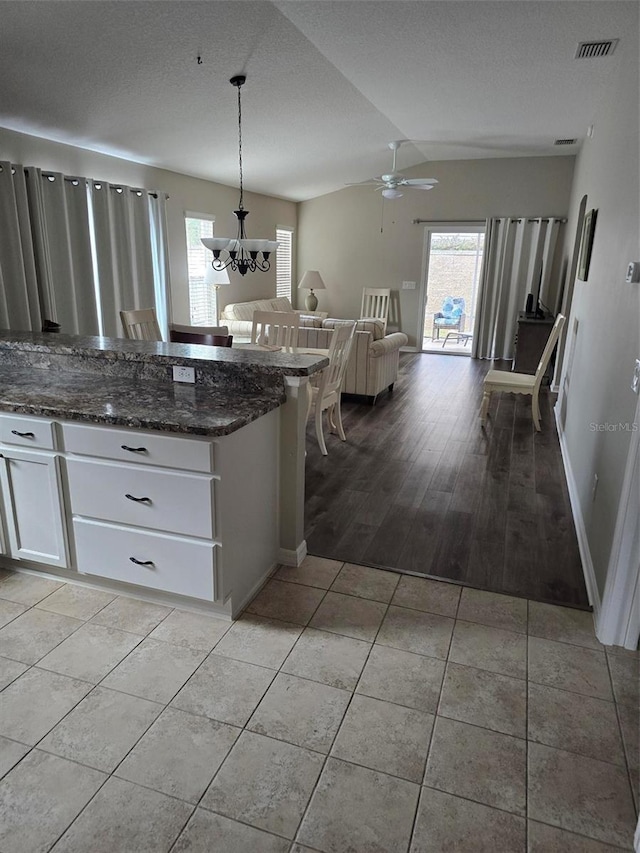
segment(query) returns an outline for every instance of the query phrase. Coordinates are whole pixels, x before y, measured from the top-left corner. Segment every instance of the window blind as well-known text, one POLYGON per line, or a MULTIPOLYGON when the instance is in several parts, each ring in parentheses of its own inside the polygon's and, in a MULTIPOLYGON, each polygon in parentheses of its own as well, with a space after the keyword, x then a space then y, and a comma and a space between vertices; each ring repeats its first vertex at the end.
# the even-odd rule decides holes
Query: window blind
POLYGON ((289 229, 284 229, 276 228, 276 239, 279 243, 276 255, 276 296, 292 299, 292 238, 293 232, 289 229))
POLYGON ((211 254, 201 242, 201 237, 212 237, 214 222, 209 219, 204 219, 186 215, 185 220, 186 229, 190 312, 190 317, 192 325, 215 325, 217 313, 216 298, 216 289, 204 283, 207 266, 211 261, 211 254))

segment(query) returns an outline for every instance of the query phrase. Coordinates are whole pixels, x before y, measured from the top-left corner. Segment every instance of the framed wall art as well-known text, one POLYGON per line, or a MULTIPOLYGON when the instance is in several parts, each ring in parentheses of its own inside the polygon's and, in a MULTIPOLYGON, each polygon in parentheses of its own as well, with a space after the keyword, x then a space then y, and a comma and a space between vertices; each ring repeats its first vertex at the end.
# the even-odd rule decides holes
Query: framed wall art
POLYGON ((583 281, 587 281, 589 270, 593 243, 597 216, 597 209, 591 209, 585 214, 584 218, 581 238, 578 271, 578 278, 583 281))

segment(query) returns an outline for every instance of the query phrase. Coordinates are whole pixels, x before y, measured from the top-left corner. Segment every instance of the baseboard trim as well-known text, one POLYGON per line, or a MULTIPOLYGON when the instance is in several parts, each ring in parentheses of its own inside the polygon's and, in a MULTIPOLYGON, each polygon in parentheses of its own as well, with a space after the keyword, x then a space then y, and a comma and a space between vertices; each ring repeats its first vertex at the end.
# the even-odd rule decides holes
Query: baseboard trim
POLYGON ((598 621, 601 608, 601 601, 590 551, 575 478, 572 469, 563 429, 560 421, 558 408, 556 404, 554 411, 565 474, 567 482, 572 512, 579 548, 588 598, 593 609, 594 623, 594 628, 598 621))
POLYGON ((278 562, 283 565, 296 567, 300 566, 307 555, 307 544, 304 538, 295 550, 280 548, 278 552, 278 562))

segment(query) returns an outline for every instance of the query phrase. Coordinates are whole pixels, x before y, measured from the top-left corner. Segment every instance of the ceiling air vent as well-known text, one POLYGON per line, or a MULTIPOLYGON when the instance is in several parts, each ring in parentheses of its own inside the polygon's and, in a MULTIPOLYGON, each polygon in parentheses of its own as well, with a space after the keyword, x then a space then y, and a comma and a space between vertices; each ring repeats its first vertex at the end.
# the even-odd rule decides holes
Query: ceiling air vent
POLYGON ((619 39, 610 39, 606 40, 583 42, 579 43, 575 56, 575 58, 599 58, 612 55, 618 43, 619 39))
POLYGON ((553 144, 556 146, 571 145, 576 144, 578 140, 575 138, 561 138, 555 140, 553 144))

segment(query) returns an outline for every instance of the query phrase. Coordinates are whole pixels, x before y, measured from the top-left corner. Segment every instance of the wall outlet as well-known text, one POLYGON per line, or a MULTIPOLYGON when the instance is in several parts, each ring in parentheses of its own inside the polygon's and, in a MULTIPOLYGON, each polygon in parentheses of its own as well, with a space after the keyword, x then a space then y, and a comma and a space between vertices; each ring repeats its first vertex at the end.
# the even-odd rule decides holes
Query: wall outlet
POLYGON ((195 383, 195 369, 191 367, 173 365, 173 381, 187 383, 195 383))
POLYGON ((635 359, 635 364, 631 387, 635 394, 640 394, 640 359, 635 359))
POLYGON ((402 284, 402 289, 405 290, 415 290, 416 288, 416 282, 414 281, 403 281, 402 284))

